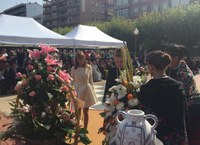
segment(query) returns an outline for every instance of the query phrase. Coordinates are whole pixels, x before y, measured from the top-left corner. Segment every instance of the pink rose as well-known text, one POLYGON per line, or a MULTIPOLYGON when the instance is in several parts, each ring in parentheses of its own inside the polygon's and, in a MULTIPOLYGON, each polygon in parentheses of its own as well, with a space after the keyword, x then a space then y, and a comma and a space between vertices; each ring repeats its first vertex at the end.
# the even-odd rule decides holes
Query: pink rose
POLYGON ((41 75, 35 75, 34 77, 37 81, 41 80, 42 76, 41 78, 41 75))
POLYGON ((33 69, 33 65, 29 64, 28 66, 28 70, 32 71, 33 69))
POLYGON ((35 91, 31 91, 29 94, 30 97, 34 97, 36 94, 36 92, 35 91))
POLYGON ((16 73, 16 77, 19 79, 23 77, 22 76, 21 72, 17 72, 19 73, 16 73))
POLYGON ((48 72, 50 72, 54 69, 50 66, 48 66, 47 69, 48 72))
POLYGON ((51 81, 55 79, 53 74, 49 74, 48 76, 48 80, 52 80, 51 81))

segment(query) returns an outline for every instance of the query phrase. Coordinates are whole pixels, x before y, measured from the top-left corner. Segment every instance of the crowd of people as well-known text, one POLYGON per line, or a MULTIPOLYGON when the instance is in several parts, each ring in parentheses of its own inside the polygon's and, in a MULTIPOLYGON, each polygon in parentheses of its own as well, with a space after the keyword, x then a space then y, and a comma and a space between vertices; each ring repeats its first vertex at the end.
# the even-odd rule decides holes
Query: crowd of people
MULTIPOLYGON (((0 53, 0 94, 4 95, 9 94, 15 93, 14 88, 18 80, 17 76, 16 78, 16 73, 19 72, 26 75, 29 73, 27 67, 28 66, 30 62, 28 59, 28 53, 26 48, 1 48, 0 53)), ((113 62, 112 61, 113 50, 98 51, 88 50, 84 50, 84 55, 85 53, 87 63, 92 65, 93 74, 93 80, 96 82, 105 79, 106 75, 106 71, 113 62)), ((61 61, 62 65, 62 69, 66 69, 69 74, 73 65, 74 58, 74 54, 72 50, 61 49, 58 54, 54 54, 55 57, 61 61)))

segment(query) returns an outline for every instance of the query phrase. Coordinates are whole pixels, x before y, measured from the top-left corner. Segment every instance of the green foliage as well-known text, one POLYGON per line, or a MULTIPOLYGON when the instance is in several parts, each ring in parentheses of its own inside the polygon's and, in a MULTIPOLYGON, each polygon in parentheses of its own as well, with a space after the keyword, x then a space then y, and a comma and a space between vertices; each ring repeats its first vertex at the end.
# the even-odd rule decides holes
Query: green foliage
POLYGON ((144 37, 144 42, 149 49, 159 49, 161 45, 168 43, 179 43, 183 44, 187 46, 192 46, 199 41, 200 30, 198 29, 200 22, 200 5, 196 3, 195 3, 185 7, 180 7, 168 9, 165 11, 160 13, 156 13, 146 14, 141 17, 134 22, 137 24, 142 36, 144 37))
POLYGON ((71 31, 72 29, 72 27, 66 27, 68 26, 61 28, 63 27, 61 27, 53 29, 53 31, 58 33, 62 35, 64 35, 71 31))

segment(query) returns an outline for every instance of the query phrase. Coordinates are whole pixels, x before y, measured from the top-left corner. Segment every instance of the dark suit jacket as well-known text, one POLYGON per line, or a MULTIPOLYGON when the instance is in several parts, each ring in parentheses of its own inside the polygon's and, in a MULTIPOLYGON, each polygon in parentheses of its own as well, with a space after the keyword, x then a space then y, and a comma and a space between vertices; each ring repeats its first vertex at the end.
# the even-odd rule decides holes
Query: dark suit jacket
POLYGON ((102 102, 105 102, 106 100, 106 94, 108 94, 108 92, 109 88, 110 88, 115 85, 117 85, 117 82, 114 80, 119 77, 119 69, 118 69, 114 66, 115 67, 111 67, 108 71, 108 75, 107 76, 105 88, 104 94, 102 102))

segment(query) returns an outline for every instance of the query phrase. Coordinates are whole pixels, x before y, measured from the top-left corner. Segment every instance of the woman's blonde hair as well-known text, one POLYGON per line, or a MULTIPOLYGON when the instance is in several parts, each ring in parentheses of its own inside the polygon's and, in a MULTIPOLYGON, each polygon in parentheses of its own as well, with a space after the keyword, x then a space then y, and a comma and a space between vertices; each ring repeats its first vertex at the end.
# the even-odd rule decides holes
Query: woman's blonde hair
POLYGON ((79 51, 76 53, 75 60, 75 69, 78 69, 76 68, 80 66, 80 65, 78 61, 79 60, 83 59, 84 63, 84 67, 86 67, 87 62, 86 64, 86 58, 84 53, 82 52, 84 51, 79 51))

